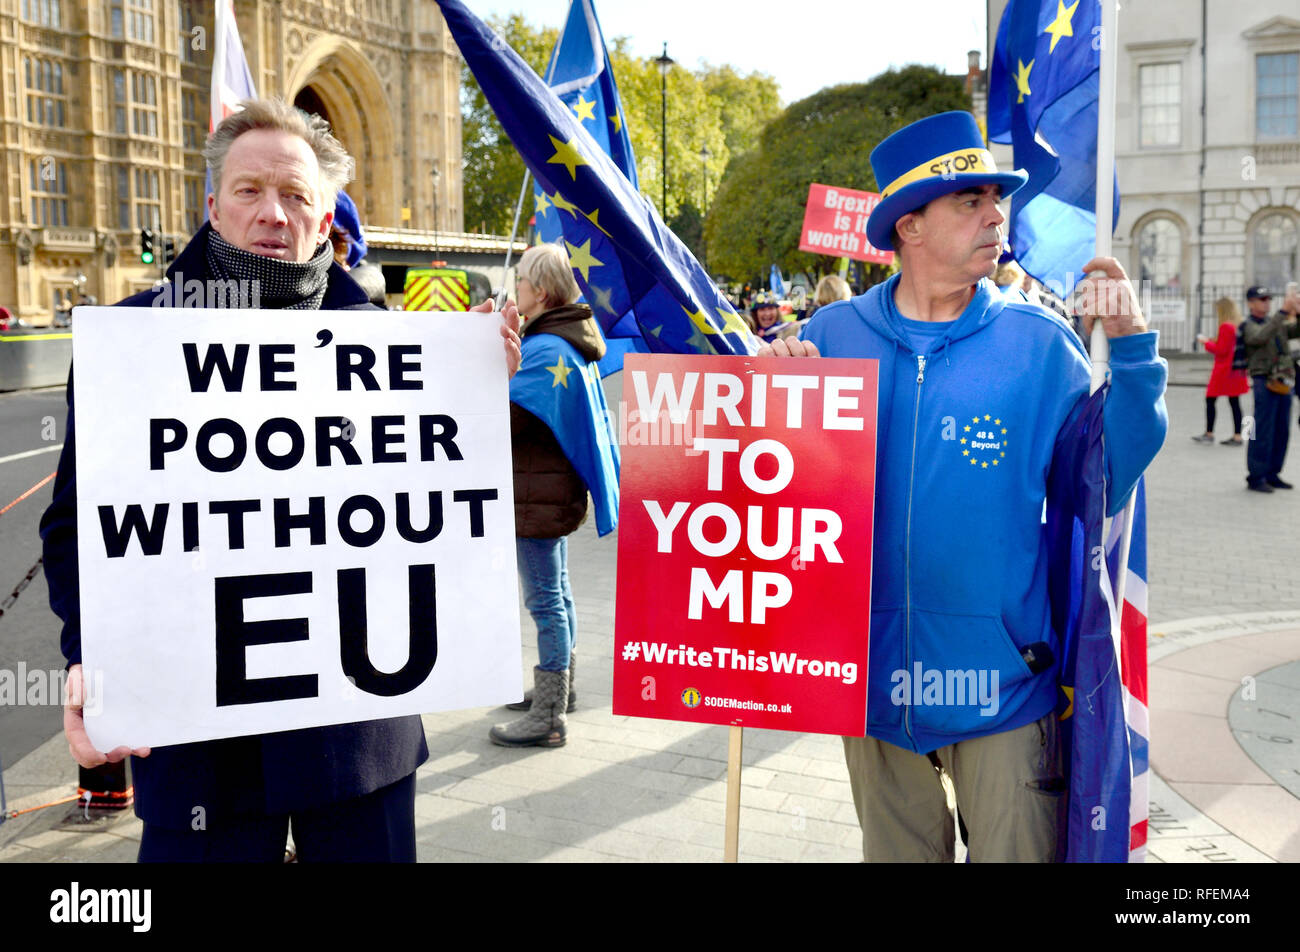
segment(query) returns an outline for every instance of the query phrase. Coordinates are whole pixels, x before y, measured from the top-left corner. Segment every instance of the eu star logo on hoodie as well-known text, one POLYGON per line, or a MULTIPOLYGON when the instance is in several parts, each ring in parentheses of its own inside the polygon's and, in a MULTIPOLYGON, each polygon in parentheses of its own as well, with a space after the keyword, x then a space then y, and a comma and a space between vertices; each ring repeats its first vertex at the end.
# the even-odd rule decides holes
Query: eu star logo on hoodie
POLYGON ((964 424, 958 446, 964 459, 968 461, 971 466, 986 470, 1000 466, 1005 461, 1008 442, 1008 430, 1001 416, 991 413, 971 416, 969 423, 964 424))

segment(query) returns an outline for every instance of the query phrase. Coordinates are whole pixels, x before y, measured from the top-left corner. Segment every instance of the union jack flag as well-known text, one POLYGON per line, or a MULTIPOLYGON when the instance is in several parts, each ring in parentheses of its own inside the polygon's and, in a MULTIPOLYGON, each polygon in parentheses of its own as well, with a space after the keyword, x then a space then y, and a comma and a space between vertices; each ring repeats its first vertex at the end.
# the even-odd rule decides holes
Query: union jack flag
POLYGON ((1132 769, 1129 862, 1145 862, 1149 802, 1149 740, 1147 644, 1147 584, 1145 508, 1145 484, 1143 478, 1136 487, 1133 505, 1121 516, 1113 520, 1107 542, 1109 571, 1114 584, 1118 579, 1120 551, 1125 518, 1132 518, 1122 605, 1119 612, 1121 679, 1132 769))
POLYGON ((1147 831, 1149 725, 1147 711, 1145 504, 1143 480, 1133 490, 1133 503, 1113 519, 1109 531, 1104 533, 1106 478, 1101 423, 1108 385, 1092 395, 1060 441, 1048 488, 1047 530, 1052 563, 1050 578, 1054 629, 1062 634, 1060 723, 1069 802, 1064 859, 1068 862, 1144 862, 1147 831), (1121 607, 1117 603, 1125 525, 1131 525, 1121 607))

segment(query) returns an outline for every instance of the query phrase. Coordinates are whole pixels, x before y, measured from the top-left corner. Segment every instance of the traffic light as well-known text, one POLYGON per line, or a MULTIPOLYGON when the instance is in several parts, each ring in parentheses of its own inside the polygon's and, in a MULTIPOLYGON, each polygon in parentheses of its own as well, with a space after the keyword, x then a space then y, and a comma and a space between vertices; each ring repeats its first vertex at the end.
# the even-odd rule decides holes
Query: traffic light
POLYGON ((174 261, 176 252, 175 240, 171 237, 165 237, 163 240, 163 265, 168 266, 174 261))
POLYGON ((143 264, 151 264, 155 261, 154 232, 150 229, 142 229, 140 233, 140 259, 143 264))

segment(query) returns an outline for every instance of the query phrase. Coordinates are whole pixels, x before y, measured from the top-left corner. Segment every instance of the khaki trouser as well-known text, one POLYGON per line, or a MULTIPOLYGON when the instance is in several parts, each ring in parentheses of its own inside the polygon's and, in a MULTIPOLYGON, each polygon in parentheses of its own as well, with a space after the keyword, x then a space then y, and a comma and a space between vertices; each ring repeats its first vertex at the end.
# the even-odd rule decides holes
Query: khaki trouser
MULTIPOLYGON (((957 806, 968 833, 968 846, 971 862, 1060 862, 1066 801, 1056 714, 1050 713, 1038 721, 1010 731, 959 742, 934 751, 955 786, 957 806)), ((954 862, 954 823, 938 770, 928 757, 873 738, 843 737, 853 797, 863 832, 863 858, 870 862, 954 862)))

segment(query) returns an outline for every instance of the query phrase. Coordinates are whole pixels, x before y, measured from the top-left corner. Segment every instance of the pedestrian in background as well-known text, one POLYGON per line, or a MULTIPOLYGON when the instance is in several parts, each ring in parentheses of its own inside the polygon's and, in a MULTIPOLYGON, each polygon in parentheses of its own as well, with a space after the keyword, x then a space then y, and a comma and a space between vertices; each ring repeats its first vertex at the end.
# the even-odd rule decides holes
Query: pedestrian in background
POLYGON ((811 317, 819 308, 836 301, 849 300, 852 296, 851 290, 845 280, 836 274, 831 274, 822 277, 817 283, 814 293, 813 309, 807 316, 811 317))
POLYGON ((69 296, 64 292, 61 297, 56 300, 53 325, 57 327, 68 327, 71 323, 71 313, 73 305, 69 296))
POLYGON ((1300 293, 1289 294, 1276 314, 1269 316, 1272 294, 1267 288, 1256 286, 1248 290, 1247 297, 1250 314, 1243 326, 1248 364, 1247 372, 1252 381, 1254 433, 1247 449, 1247 489, 1268 494, 1276 489, 1290 490, 1293 486, 1280 477, 1288 446, 1290 401, 1295 382, 1295 361, 1287 342, 1300 336, 1300 327, 1294 318, 1300 306, 1300 293))
POLYGON ((523 362, 510 387, 517 561, 524 601, 537 627, 538 663, 534 670, 534 688, 515 709, 528 710, 522 718, 490 728, 490 741, 501 746, 563 746, 567 735, 567 713, 577 701, 571 679, 577 622, 568 571, 567 537, 586 520, 588 490, 595 502, 597 530, 603 536, 617 525, 618 457, 616 442, 595 363, 607 352, 601 332, 588 305, 575 303, 580 293, 566 252, 555 244, 542 244, 528 249, 519 261, 516 294, 522 329, 523 362))
POLYGON ((778 338, 784 328, 781 319, 779 304, 773 299, 769 299, 765 294, 756 298, 752 308, 752 317, 755 333, 762 342, 769 342, 778 338))
POLYGON ((1222 441, 1223 445, 1242 446, 1242 413, 1239 397, 1250 389, 1249 379, 1245 368, 1233 369, 1233 363, 1237 339, 1237 327, 1242 319, 1236 302, 1224 296, 1215 303, 1219 324, 1217 336, 1214 340, 1198 334, 1197 339, 1214 357, 1213 367, 1206 391, 1206 428, 1205 433, 1191 437, 1196 442, 1213 443, 1217 400, 1219 396, 1227 397, 1233 418, 1233 435, 1222 441))
POLYGON ((1021 267, 1013 260, 1009 259, 1000 263, 992 279, 994 283, 1009 300, 1027 301, 1031 300, 1028 293, 1031 281, 1021 267))

